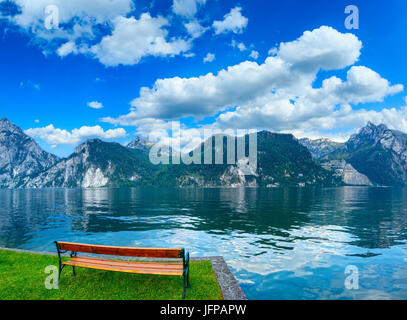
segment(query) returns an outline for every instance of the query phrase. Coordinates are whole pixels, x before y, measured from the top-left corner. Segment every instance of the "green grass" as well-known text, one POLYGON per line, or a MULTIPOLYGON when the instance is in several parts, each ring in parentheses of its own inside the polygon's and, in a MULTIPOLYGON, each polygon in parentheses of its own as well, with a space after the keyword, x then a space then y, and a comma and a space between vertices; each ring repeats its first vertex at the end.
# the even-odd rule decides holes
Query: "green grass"
MULTIPOLYGON (((182 300, 183 279, 179 277, 131 274, 96 270, 81 268, 76 268, 76 278, 72 277, 72 268, 67 266, 63 270, 61 277, 59 289, 45 289, 45 278, 50 275, 45 273, 45 267, 51 265, 59 266, 57 256, 35 254, 5 250, 0 250, 0 300, 81 300, 85 299, 96 300, 182 300)), ((210 261, 191 261, 190 266, 190 280, 191 288, 187 289, 186 300, 219 300, 223 298, 213 270, 210 261)))

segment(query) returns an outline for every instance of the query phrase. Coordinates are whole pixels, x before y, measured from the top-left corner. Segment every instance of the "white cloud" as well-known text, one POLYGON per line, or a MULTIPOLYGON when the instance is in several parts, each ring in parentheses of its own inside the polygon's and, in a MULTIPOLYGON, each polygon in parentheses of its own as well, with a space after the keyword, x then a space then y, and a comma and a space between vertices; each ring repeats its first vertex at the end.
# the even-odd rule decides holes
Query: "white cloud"
POLYGON ((213 62, 215 59, 215 54, 209 53, 204 57, 203 61, 204 63, 209 62, 213 62))
POLYGON ((132 101, 131 104, 137 110, 132 112, 140 118, 147 117, 166 119, 174 119, 186 116, 206 116, 211 115, 229 106, 235 105, 254 98, 257 95, 265 93, 269 88, 288 81, 289 71, 288 67, 282 60, 275 58, 270 58, 262 65, 247 61, 235 66, 230 67, 226 70, 222 70, 216 75, 210 73, 206 75, 194 78, 180 78, 158 79, 151 89, 144 87, 140 89, 140 96, 132 101))
POLYGON ((332 70, 341 69, 353 64, 357 61, 361 53, 362 43, 356 36, 350 33, 341 33, 331 27, 323 26, 312 31, 306 31, 301 37, 296 40, 291 42, 281 43, 278 50, 278 56, 287 62, 292 64, 298 68, 306 70, 312 70, 320 68, 324 70, 332 70))
MULTIPOLYGON (((147 141, 157 143, 164 145, 172 145, 177 150, 183 149, 192 140, 197 143, 192 146, 196 146, 201 140, 201 136, 196 130, 192 129, 181 128, 178 121, 165 121, 158 119, 150 118, 136 119, 129 116, 120 119, 108 118, 100 119, 103 121, 115 124, 124 123, 127 125, 137 126, 137 134, 143 136, 147 141), (172 141, 175 141, 180 134, 180 144, 177 148, 172 141), (172 136, 168 134, 171 129, 172 136)), ((188 152, 192 149, 184 150, 184 151, 188 152)))
POLYGON ((184 52, 183 57, 190 58, 195 56, 195 53, 191 52, 187 52, 189 53, 185 53, 184 52))
POLYGON ((242 9, 241 7, 234 7, 229 13, 225 15, 223 21, 214 21, 213 26, 215 30, 215 34, 218 35, 224 33, 232 32, 237 34, 243 32, 243 29, 245 29, 248 23, 248 18, 244 17, 241 13, 242 9))
POLYGON ((246 45, 242 42, 238 43, 237 41, 233 40, 232 41, 231 45, 233 48, 237 48, 241 51, 243 51, 247 50, 247 49, 246 45))
POLYGON ((153 131, 166 130, 171 129, 171 122, 153 118, 144 118, 140 119, 136 118, 132 118, 132 117, 127 115, 122 117, 119 119, 112 118, 110 117, 102 118, 101 121, 117 125, 121 124, 127 126, 138 126, 138 133, 144 136, 148 136, 149 133, 153 131))
POLYGON ((347 81, 345 82, 334 76, 323 81, 322 88, 314 95, 319 99, 328 99, 333 104, 339 104, 352 103, 354 104, 372 102, 381 102, 386 96, 395 94, 403 91, 403 85, 397 85, 391 86, 388 80, 384 79, 377 73, 367 67, 359 66, 353 66, 347 73, 347 81))
POLYGON ((62 45, 57 49, 57 53, 60 57, 64 57, 72 53, 76 54, 78 52, 77 49, 76 45, 74 41, 68 41, 62 45))
POLYGON ((146 56, 172 56, 180 54, 189 50, 191 46, 189 42, 182 39, 176 39, 166 40, 168 33, 163 27, 168 25, 168 20, 162 17, 152 18, 149 13, 143 13, 138 21, 133 17, 128 18, 122 17, 117 17, 114 21, 114 27, 112 35, 105 36, 100 43, 92 47, 90 50, 102 64, 107 66, 128 65, 133 65, 139 63, 142 58, 146 56))
POLYGON ((258 52, 254 50, 252 50, 249 56, 250 57, 256 60, 259 58, 259 52, 258 52))
POLYGON ((110 20, 119 15, 125 15, 130 12, 133 6, 133 0, 94 0, 90 1, 76 0, 34 0, 13 0, 21 9, 22 12, 13 17, 13 21, 18 25, 28 29, 30 28, 35 30, 44 28, 44 21, 47 16, 44 9, 49 5, 55 5, 58 9, 60 23, 65 23, 69 22, 74 18, 87 21, 90 19, 98 23, 102 23, 110 20))
POLYGON ((271 48, 268 52, 269 57, 270 56, 274 56, 277 55, 278 51, 278 48, 276 47, 271 48))
MULTIPOLYGON (((174 119, 179 117, 194 116, 200 117, 212 115, 231 107, 243 104, 267 93, 271 90, 284 90, 286 94, 290 94, 294 97, 303 94, 313 82, 320 67, 325 61, 321 62, 314 58, 308 64, 313 67, 308 70, 297 68, 296 64, 288 63, 278 55, 274 57, 268 57, 263 64, 247 61, 220 71, 215 75, 211 73, 199 77, 187 78, 176 77, 167 79, 158 79, 151 89, 145 87, 141 88, 139 97, 132 101, 132 106, 136 108, 138 117, 154 117, 164 119, 174 119)), ((330 51, 330 58, 338 61, 338 68, 342 68, 344 56, 351 56, 344 59, 351 64, 355 62, 361 48, 358 44, 358 40, 354 41, 354 36, 345 37, 337 31, 338 38, 351 43, 345 43, 341 46, 334 42, 328 42, 325 51, 330 51), (357 44, 353 51, 348 48, 350 44, 357 44)), ((311 32, 317 38, 322 35, 319 28, 311 32)))
POLYGON ((47 126, 40 128, 32 128, 24 131, 25 133, 32 137, 37 138, 41 138, 49 144, 56 145, 75 145, 82 142, 87 139, 94 138, 113 139, 124 138, 126 135, 126 131, 122 128, 112 129, 105 131, 99 126, 95 126, 91 127, 87 126, 83 126, 78 129, 73 129, 72 132, 62 129, 56 128, 51 124, 47 126))
MULTIPOLYGON (((124 16, 133 10, 134 4, 132 0, 94 0, 90 1, 76 0, 34 0, 11 0, 19 6, 20 11, 17 15, 8 17, 9 22, 21 27, 24 31, 34 36, 33 42, 39 44, 43 49, 44 53, 48 54, 54 50, 58 49, 53 42, 57 43, 61 39, 75 42, 81 39, 92 40, 95 38, 93 27, 98 24, 106 24, 111 22, 116 16, 124 16), (51 5, 57 8, 56 16, 58 23, 58 29, 54 28, 50 29, 46 27, 46 22, 50 15, 45 9, 51 5)), ((64 53, 63 48, 61 52, 64 53)))
POLYGON ((103 104, 97 101, 93 101, 91 103, 90 101, 87 105, 91 108, 96 109, 102 109, 104 107, 103 104))
MULTIPOLYGON (((130 15, 134 9, 134 4, 132 0, 94 0, 90 1, 76 0, 38 0, 34 1, 28 0, 13 0, 20 8, 20 13, 14 16, 7 17, 9 22, 21 27, 21 29, 33 37, 32 42, 38 45, 46 55, 54 52, 62 58, 70 54, 83 54, 89 57, 94 57, 107 66, 132 65, 139 63, 143 57, 148 56, 172 57, 186 52, 192 47, 191 39, 187 40, 173 37, 167 40, 168 32, 166 28, 169 24, 168 20, 162 17, 151 17, 149 13, 144 13, 138 20, 130 15), (50 30, 44 26, 48 16, 44 9, 49 5, 58 7, 59 28, 50 30), (99 43, 100 25, 111 28, 99 43), (61 39, 66 40, 61 45, 61 39)), ((193 37, 197 37, 207 30, 196 21, 187 25, 193 37)), ((190 4, 204 4, 205 0, 177 1, 175 2, 190 4)))
POLYGON ((306 33, 295 41, 281 44, 273 57, 269 57, 261 64, 249 60, 220 71, 216 74, 209 73, 198 77, 158 79, 151 88, 142 88, 138 97, 131 102, 132 109, 128 114, 115 118, 106 118, 101 120, 114 124, 144 126, 140 121, 144 118, 154 119, 162 124, 169 120, 191 116, 198 120, 204 117, 220 114, 210 126, 216 128, 267 129, 275 131, 322 132, 336 128, 343 128, 347 132, 356 127, 364 125, 368 120, 390 124, 395 128, 407 130, 407 109, 384 109, 377 111, 362 109, 353 109, 352 105, 370 102, 381 102, 388 96, 403 91, 403 85, 394 85, 369 68, 361 66, 353 66, 348 70, 346 79, 342 80, 334 76, 324 80, 320 88, 314 88, 314 83, 320 69, 339 70, 353 65, 359 58, 362 45, 355 35, 340 33, 331 28, 323 27, 306 33), (291 55, 292 47, 301 48, 297 58, 291 55), (323 41, 329 34, 329 41, 323 41))
POLYGON ((204 27, 196 20, 194 20, 189 22, 184 25, 187 30, 188 33, 194 38, 198 38, 204 34, 209 28, 208 27, 204 27))
POLYGON ((193 18, 197 12, 198 10, 199 5, 204 5, 206 2, 206 0, 174 0, 173 3, 172 9, 175 14, 188 18, 193 18))
POLYGON ((355 110, 348 105, 344 105, 337 109, 332 105, 325 105, 317 104, 310 106, 305 106, 300 101, 293 103, 288 98, 280 99, 274 98, 267 103, 261 104, 252 104, 239 107, 234 111, 221 114, 214 125, 223 128, 256 128, 269 129, 275 131, 286 131, 293 132, 298 131, 307 132, 323 131, 341 128, 356 128, 365 125, 368 121, 372 121, 376 123, 385 123, 397 129, 407 131, 406 110, 384 109, 377 111, 363 109, 355 110))
POLYGON ((284 130, 295 130, 312 131, 316 128, 323 130, 328 130, 341 127, 357 127, 362 126, 369 120, 377 122, 381 121, 395 126, 399 129, 404 127, 405 111, 393 109, 384 109, 380 111, 371 111, 363 109, 355 110, 350 106, 361 103, 380 102, 387 96, 403 91, 403 85, 392 85, 375 72, 365 67, 355 66, 348 71, 347 80, 343 81, 336 77, 332 77, 323 81, 322 88, 314 89, 310 86, 306 87, 300 95, 293 95, 283 91, 274 94, 269 93, 240 105, 236 110, 221 114, 217 120, 217 124, 221 127, 255 128, 271 128, 277 131, 284 130))

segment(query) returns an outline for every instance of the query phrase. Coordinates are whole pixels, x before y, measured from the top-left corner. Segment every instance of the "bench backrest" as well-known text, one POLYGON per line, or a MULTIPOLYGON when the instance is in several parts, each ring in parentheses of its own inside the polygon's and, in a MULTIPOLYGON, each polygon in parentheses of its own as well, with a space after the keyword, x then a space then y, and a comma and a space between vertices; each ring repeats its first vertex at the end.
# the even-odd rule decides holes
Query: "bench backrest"
POLYGON ((107 255, 122 256, 137 257, 160 258, 184 258, 184 249, 178 248, 169 249, 163 248, 147 248, 125 247, 97 245, 74 243, 66 242, 56 242, 60 250, 65 251, 79 252, 83 253, 98 254, 107 255))

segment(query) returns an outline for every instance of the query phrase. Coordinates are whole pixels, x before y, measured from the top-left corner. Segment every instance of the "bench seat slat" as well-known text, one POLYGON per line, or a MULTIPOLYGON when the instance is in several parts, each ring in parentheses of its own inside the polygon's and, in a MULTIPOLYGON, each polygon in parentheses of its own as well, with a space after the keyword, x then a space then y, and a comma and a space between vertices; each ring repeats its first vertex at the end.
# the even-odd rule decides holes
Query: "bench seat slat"
POLYGON ((82 258, 77 258, 73 258, 66 262, 61 262, 65 265, 95 269, 101 270, 114 271, 133 273, 149 274, 158 275, 162 275, 183 276, 183 268, 182 264, 171 264, 158 262, 156 263, 136 262, 122 261, 113 261, 96 259, 82 258))
POLYGON ((95 245, 82 244, 78 243, 62 242, 57 242, 61 250, 71 251, 94 254, 110 255, 121 256, 142 257, 159 258, 180 258, 180 252, 183 250, 180 248, 171 249, 161 248, 146 248, 124 247, 113 246, 95 245))

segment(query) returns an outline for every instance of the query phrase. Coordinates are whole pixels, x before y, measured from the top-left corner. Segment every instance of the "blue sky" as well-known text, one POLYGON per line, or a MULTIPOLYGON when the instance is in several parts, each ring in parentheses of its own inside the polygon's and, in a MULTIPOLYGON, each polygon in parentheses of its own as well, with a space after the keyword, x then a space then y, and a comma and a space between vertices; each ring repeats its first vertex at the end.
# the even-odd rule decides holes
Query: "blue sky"
POLYGON ((347 1, 308 1, 302 0, 274 1, 161 0, 154 1, 108 0, 71 1, 53 0, 16 0, 12 1, 0 0, 0 117, 6 117, 36 139, 44 149, 61 156, 70 154, 77 144, 94 137, 125 143, 138 134, 149 140, 156 136, 151 133, 161 129, 168 130, 172 121, 181 121, 184 130, 182 143, 197 143, 199 139, 193 128, 226 129, 264 129, 280 132, 291 132, 299 137, 327 137, 343 140, 368 121, 383 122, 392 128, 407 131, 405 79, 407 68, 407 3, 403 1, 351 1, 359 10, 359 29, 348 30, 345 25, 347 1), (58 11, 59 28, 47 29, 45 7, 56 4, 58 11))

